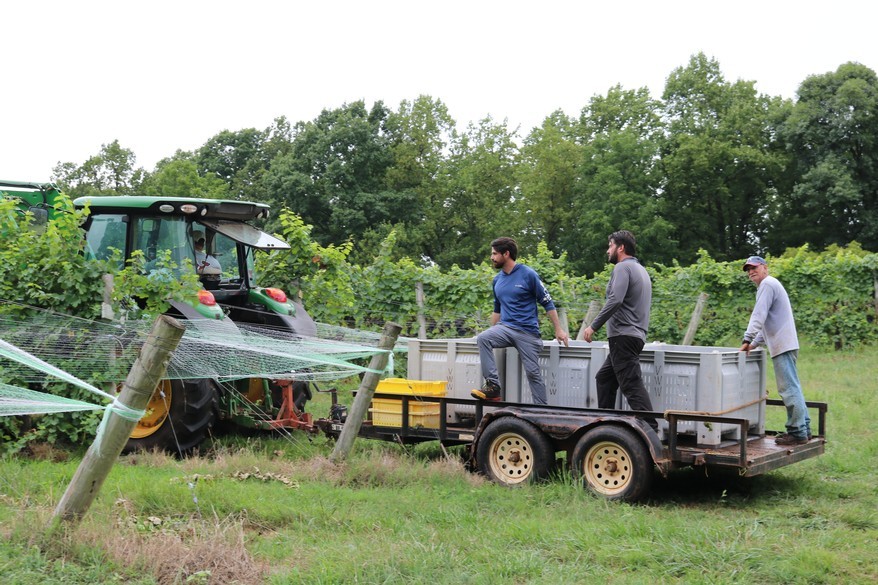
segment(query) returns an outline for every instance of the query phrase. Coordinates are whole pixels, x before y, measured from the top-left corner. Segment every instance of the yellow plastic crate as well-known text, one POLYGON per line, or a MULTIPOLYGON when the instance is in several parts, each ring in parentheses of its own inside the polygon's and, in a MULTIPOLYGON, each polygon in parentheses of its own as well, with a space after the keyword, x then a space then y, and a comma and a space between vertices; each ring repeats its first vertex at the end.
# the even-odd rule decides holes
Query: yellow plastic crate
MULTIPOLYGON (((440 412, 439 403, 420 403, 424 412, 418 413, 412 413, 413 408, 420 404, 410 401, 409 408, 408 427, 413 428, 421 427, 439 429, 440 412)), ((392 401, 389 409, 374 408, 368 409, 372 416, 372 422, 374 426, 402 427, 402 401, 392 401)))
MULTIPOLYGON (((417 396, 444 397, 446 393, 446 381, 426 381, 391 378, 380 381, 376 389, 376 393, 384 393, 417 396)), ((402 399, 374 398, 370 410, 373 424, 379 426, 402 427, 402 399)), ((408 427, 439 428, 440 406, 438 402, 424 402, 412 399, 408 401, 409 414, 408 427)))
POLYGON ((444 397, 446 394, 446 381, 432 381, 412 380, 397 378, 387 378, 389 379, 380 380, 376 388, 376 393, 385 393, 427 396, 435 396, 444 397))

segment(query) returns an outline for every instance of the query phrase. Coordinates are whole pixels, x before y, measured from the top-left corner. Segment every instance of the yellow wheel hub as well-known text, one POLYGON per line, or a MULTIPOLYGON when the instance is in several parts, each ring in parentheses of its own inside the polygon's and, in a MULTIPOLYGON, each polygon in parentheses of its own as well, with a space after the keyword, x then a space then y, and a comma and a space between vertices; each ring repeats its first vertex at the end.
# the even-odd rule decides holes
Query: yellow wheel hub
POLYGON ((632 479, 631 457, 627 451, 615 442, 604 441, 596 444, 589 449, 583 463, 583 474, 587 482, 595 491, 607 495, 614 495, 625 490, 632 479))
POLYGON ((513 433, 505 433, 496 438, 491 445, 489 462, 494 475, 507 484, 518 484, 527 480, 533 471, 534 461, 534 456, 531 445, 520 435, 513 433))
POLYGON ((171 383, 167 380, 162 380, 158 385, 152 395, 146 408, 146 414, 138 421, 131 434, 131 438, 138 439, 148 437, 157 431, 167 419, 171 402, 172 394, 172 390, 171 383))

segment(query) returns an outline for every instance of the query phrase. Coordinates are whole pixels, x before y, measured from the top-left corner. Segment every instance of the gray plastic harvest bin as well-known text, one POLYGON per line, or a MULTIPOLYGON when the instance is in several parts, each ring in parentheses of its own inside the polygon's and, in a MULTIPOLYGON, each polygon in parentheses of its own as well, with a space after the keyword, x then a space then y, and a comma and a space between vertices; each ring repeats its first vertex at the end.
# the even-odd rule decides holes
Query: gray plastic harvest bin
MULTIPOLYGON (((415 380, 446 381, 446 396, 450 398, 471 398, 470 391, 475 388, 480 388, 483 383, 479 353, 475 338, 427 340, 419 339, 410 340, 408 344, 408 361, 407 378, 415 380)), ((447 422, 454 423, 466 418, 473 418, 475 414, 475 407, 466 405, 448 405, 446 418, 447 422)), ((496 349, 494 353, 501 385, 505 389, 506 365, 506 349, 496 349)))
MULTIPOLYGON (((687 346, 650 343, 645 346, 640 359, 644 380, 655 411, 682 410, 748 419, 750 423, 749 432, 764 435, 765 422, 766 372, 766 354, 762 351, 752 351, 749 356, 736 348, 687 346)), ((695 434, 699 445, 718 445, 723 437, 740 439, 740 426, 719 424, 690 423, 681 423, 677 431, 687 434, 695 434)), ((623 401, 621 407, 626 410, 629 406, 623 401)))
MULTIPOLYGON (((758 349, 747 355, 736 348, 689 346, 650 343, 645 346, 640 358, 644 381, 656 412, 671 410, 721 415, 749 420, 749 432, 762 435, 765 427, 766 354, 758 349)), ((547 389, 547 397, 549 405, 588 408, 597 408, 595 375, 607 356, 608 344, 604 342, 571 341, 567 348, 554 341, 546 341, 540 355, 540 363, 547 389)), ((465 339, 415 340, 409 341, 408 378, 420 380, 442 380, 447 382, 447 397, 469 398, 469 391, 482 385, 479 355, 474 337, 465 339)), ((505 400, 528 404, 532 402, 530 389, 516 349, 494 350, 505 400)), ((740 429, 737 425, 684 422, 677 427, 680 434, 695 436, 699 445, 719 445, 724 438, 739 439, 740 429)), ((447 423, 474 416, 474 407, 451 405, 448 410, 447 423)), ((615 406, 626 411, 629 407, 619 392, 615 406)), ((662 436, 667 432, 667 421, 659 420, 662 436)))
MULTIPOLYGON (((749 419, 751 433, 764 434, 765 408, 766 383, 766 360, 764 351, 754 351, 748 356, 736 348, 689 346, 650 343, 645 345, 640 357, 643 378, 655 411, 685 411, 749 419)), ((608 355, 608 344, 604 342, 571 341, 569 348, 552 341, 545 343, 540 355, 541 368, 547 388, 547 398, 550 405, 592 408, 597 408, 595 375, 608 355)), ((678 434, 696 435, 698 444, 709 446, 721 444, 722 438, 739 439, 740 427, 736 425, 686 422, 678 424, 678 434)), ((511 347, 507 352, 507 400, 532 403, 530 387, 515 349, 511 347)), ((628 402, 617 392, 616 409, 629 410, 628 402)), ((667 429, 667 421, 659 420, 662 437, 667 429)))
MULTIPOLYGON (((607 357, 607 345, 589 344, 583 341, 571 341, 568 348, 555 341, 545 343, 539 355, 540 368, 546 385, 547 403, 551 406, 561 406, 585 408, 597 408, 597 397, 595 379, 595 374, 607 357)), ((506 384, 507 400, 529 404, 533 403, 531 389, 520 360, 519 353, 515 348, 507 348, 507 361, 506 384)))

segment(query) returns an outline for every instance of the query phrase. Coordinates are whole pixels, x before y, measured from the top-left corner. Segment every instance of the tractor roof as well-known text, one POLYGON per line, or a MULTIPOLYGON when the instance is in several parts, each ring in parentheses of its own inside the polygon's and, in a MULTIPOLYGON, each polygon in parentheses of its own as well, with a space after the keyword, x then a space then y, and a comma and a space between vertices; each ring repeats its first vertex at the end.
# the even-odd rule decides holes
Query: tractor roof
POLYGON ((196 218, 236 220, 243 221, 266 218, 269 214, 269 205, 262 203, 232 200, 224 200, 199 198, 151 197, 143 196, 88 196, 75 199, 74 204, 78 207, 84 207, 87 203, 91 213, 111 213, 115 212, 142 215, 189 215, 196 218))
POLYGON ((24 188, 36 190, 51 190, 60 191, 60 189, 53 183, 26 182, 12 181, 0 180, 0 187, 24 188))

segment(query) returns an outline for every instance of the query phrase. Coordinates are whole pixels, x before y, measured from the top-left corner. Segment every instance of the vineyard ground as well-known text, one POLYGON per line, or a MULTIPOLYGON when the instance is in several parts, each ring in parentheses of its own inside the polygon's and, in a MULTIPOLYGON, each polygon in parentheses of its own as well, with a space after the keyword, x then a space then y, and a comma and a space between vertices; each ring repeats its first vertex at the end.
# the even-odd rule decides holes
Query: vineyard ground
POLYGON ((324 438, 310 440, 298 432, 288 437, 218 437, 205 455, 180 462, 156 453, 124 457, 114 469, 82 524, 53 534, 44 530, 82 455, 46 445, 35 447, 29 455, 0 459, 0 573, 9 584, 208 583, 588 583, 874 583, 878 578, 874 544, 878 535, 878 436, 873 419, 878 409, 878 346, 838 352, 805 348, 799 361, 807 399, 829 402, 827 454, 753 479, 710 477, 686 469, 659 483, 651 500, 639 505, 609 503, 588 495, 563 474, 548 482, 510 491, 463 470, 457 450, 448 459, 434 443, 406 451, 395 444, 359 441, 349 462, 336 466, 327 460, 333 444, 324 438))

